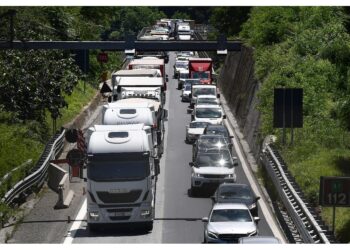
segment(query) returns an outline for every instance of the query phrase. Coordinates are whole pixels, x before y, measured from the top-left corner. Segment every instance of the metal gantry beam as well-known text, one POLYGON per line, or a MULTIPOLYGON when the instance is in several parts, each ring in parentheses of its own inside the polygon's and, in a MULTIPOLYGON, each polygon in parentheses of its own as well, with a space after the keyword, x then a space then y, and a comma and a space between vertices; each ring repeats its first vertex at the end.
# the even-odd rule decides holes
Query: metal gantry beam
POLYGON ((241 51, 241 41, 225 41, 224 45, 217 41, 196 41, 198 40, 185 41, 133 41, 134 48, 130 48, 130 45, 125 41, 15 41, 10 42, 0 42, 0 50, 13 49, 27 50, 34 49, 56 49, 69 50, 98 49, 108 51, 124 51, 128 49, 134 49, 137 51, 215 51, 223 49, 223 45, 229 51, 241 51))

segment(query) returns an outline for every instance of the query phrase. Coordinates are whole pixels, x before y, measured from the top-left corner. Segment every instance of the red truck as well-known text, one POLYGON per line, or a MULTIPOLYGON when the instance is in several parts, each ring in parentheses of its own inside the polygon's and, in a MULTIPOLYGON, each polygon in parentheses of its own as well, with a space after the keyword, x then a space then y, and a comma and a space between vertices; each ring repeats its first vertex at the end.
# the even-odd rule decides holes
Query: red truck
POLYGON ((213 79, 212 72, 213 63, 211 58, 189 58, 189 77, 193 79, 201 79, 201 83, 206 84, 213 84, 212 77, 213 79))
POLYGON ((155 57, 144 57, 140 59, 132 59, 128 66, 128 69, 156 69, 160 70, 161 76, 163 77, 164 81, 164 90, 168 89, 167 88, 168 75, 165 74, 165 64, 164 59, 160 59, 155 57))

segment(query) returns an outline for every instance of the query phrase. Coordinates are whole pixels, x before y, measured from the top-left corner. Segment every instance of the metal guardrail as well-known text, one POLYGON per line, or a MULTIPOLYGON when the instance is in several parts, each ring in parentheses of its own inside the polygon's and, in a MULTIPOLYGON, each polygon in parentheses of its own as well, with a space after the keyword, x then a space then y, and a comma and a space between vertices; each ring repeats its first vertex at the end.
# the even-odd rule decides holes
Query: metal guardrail
POLYGON ((274 149, 272 145, 267 145, 262 154, 262 160, 269 175, 289 215, 293 221, 304 243, 325 243, 327 244, 335 242, 334 237, 325 225, 320 217, 312 209, 305 200, 301 190, 288 170, 282 158, 276 149, 274 149))
POLYGON ((55 159, 60 152, 63 148, 64 144, 64 139, 65 131, 63 128, 60 132, 53 136, 50 140, 46 145, 44 151, 41 156, 35 167, 31 170, 31 174, 30 174, 16 184, 14 186, 11 190, 9 190, 1 200, 2 203, 9 205, 13 202, 15 198, 25 193, 26 191, 35 186, 39 187, 43 184, 46 178, 47 174, 48 167, 50 163, 50 160, 55 159))

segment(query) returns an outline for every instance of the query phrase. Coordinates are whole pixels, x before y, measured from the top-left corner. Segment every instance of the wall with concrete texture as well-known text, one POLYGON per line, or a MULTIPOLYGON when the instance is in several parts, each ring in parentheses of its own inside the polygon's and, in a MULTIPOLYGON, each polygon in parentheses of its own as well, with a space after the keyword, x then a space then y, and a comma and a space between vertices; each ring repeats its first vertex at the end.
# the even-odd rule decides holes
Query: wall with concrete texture
POLYGON ((242 46, 242 50, 238 52, 229 52, 219 75, 218 82, 220 88, 227 101, 232 112, 235 116, 240 129, 249 145, 250 149, 257 160, 261 145, 259 137, 260 117, 260 113, 255 109, 258 102, 257 93, 260 87, 260 83, 254 78, 254 67, 253 50, 254 49, 242 46))

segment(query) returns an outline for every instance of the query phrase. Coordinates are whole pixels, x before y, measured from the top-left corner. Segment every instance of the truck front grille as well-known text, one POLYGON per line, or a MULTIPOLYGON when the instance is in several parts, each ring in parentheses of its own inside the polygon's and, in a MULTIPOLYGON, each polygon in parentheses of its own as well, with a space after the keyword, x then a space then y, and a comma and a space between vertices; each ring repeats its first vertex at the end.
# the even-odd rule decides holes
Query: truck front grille
POLYGON ((97 195, 100 200, 104 203, 130 203, 134 202, 138 200, 142 192, 142 190, 133 190, 127 193, 117 193, 101 192, 97 192, 97 195))
POLYGON ((110 218, 109 216, 110 220, 116 221, 125 220, 129 220, 130 218, 130 216, 110 216, 110 218))

